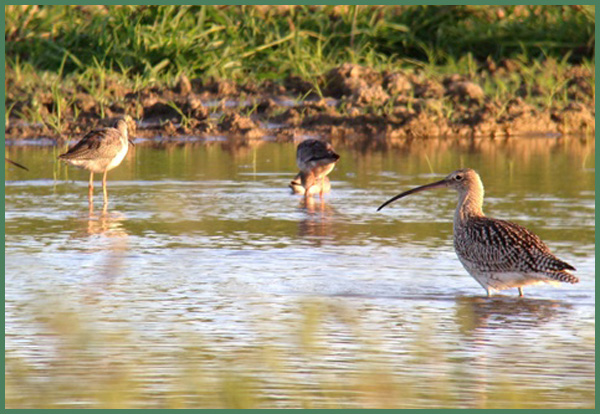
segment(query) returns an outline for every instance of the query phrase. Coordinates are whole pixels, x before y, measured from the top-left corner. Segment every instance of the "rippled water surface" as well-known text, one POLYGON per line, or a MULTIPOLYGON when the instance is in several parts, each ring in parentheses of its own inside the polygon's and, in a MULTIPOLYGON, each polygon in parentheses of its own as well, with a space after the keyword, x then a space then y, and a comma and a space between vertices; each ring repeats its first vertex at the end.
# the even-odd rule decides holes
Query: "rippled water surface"
POLYGON ((335 143, 342 159, 331 175, 332 193, 309 204, 288 192, 287 184, 296 170, 294 144, 224 140, 168 145, 157 142, 138 142, 121 166, 109 173, 110 206, 102 213, 99 176, 96 183, 96 210, 89 214, 87 202, 87 173, 55 162, 61 148, 23 145, 7 147, 6 156, 29 167, 29 172, 5 165, 5 328, 7 400, 16 406, 38 399, 43 406, 97 407, 118 404, 140 407, 214 406, 297 407, 594 407, 595 371, 595 161, 593 140, 577 138, 527 138, 506 140, 429 140, 373 149, 368 145, 335 143), (477 169, 486 187, 485 212, 491 216, 516 221, 537 233, 559 257, 574 265, 582 282, 576 285, 528 287, 520 299, 515 289, 492 298, 466 273, 453 252, 451 222, 457 195, 448 189, 415 194, 377 213, 375 208, 396 193, 440 178, 460 166, 477 169))

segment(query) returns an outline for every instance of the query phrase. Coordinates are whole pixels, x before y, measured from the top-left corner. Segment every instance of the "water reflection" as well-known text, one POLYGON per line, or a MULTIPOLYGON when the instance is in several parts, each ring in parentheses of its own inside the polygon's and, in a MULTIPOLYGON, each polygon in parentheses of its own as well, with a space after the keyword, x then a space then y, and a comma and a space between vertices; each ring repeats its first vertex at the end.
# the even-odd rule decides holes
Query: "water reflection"
POLYGON ((81 220, 85 227, 74 233, 76 237, 95 238, 95 241, 89 241, 95 246, 93 254, 101 255, 101 260, 94 264, 95 270, 82 286, 83 290, 82 297, 85 303, 96 303, 99 299, 98 294, 110 289, 127 266, 126 258, 130 251, 129 235, 124 226, 126 215, 118 210, 109 211, 106 204, 103 209, 95 214, 91 209, 86 220, 81 220))
MULTIPOLYGON (((291 407, 314 386, 310 401, 348 401, 348 408, 362 405, 350 399, 375 382, 363 380, 359 361, 380 362, 388 376, 374 400, 385 398, 394 380, 399 380, 397 400, 409 407, 456 406, 466 407, 501 406, 516 401, 555 408, 590 406, 594 402, 595 178, 594 141, 576 139, 442 140, 400 141, 383 144, 374 140, 336 142, 343 160, 331 174, 336 186, 324 199, 290 196, 287 184, 297 171, 294 143, 214 140, 140 145, 112 174, 110 208, 87 211, 80 189, 55 183, 86 181, 85 173, 60 166, 53 147, 8 147, 6 156, 29 166, 30 172, 6 166, 5 222, 6 350, 10 358, 18 357, 34 368, 32 384, 53 384, 54 379, 39 361, 65 367, 65 375, 82 371, 102 375, 104 367, 91 371, 83 358, 68 351, 57 360, 52 353, 55 336, 22 309, 44 297, 63 302, 111 336, 125 331, 132 342, 119 349, 108 342, 90 341, 90 355, 102 361, 113 361, 111 352, 118 353, 116 361, 131 366, 139 400, 174 402, 169 392, 183 394, 188 390, 177 381, 176 367, 190 368, 190 361, 176 359, 188 335, 197 335, 206 352, 189 356, 205 362, 192 379, 214 378, 219 385, 225 373, 238 373, 244 363, 256 363, 255 379, 262 381, 279 368, 265 392, 282 406, 291 407), (478 169, 487 187, 486 212, 495 217, 514 220, 540 235, 558 255, 576 264, 581 283, 563 288, 531 288, 522 300, 512 293, 487 299, 452 252, 452 213, 457 202, 454 194, 437 193, 415 199, 386 213, 375 213, 376 207, 391 194, 464 166, 478 169), (336 318, 298 306, 306 296, 353 310, 351 326, 336 318), (319 354, 302 352, 297 335, 307 326, 315 330, 319 354), (517 388, 497 390, 502 380, 517 388), (252 359, 244 354, 250 346, 257 350, 252 359), (343 387, 349 394, 336 394, 343 387)), ((221 388, 193 387, 199 398, 220 395, 221 388)), ((33 399, 38 388, 22 388, 19 381, 13 393, 33 399)), ((99 389, 98 382, 87 381, 85 389, 99 389)))
POLYGON ((87 220, 86 235, 102 235, 108 237, 119 237, 121 238, 129 236, 123 225, 126 219, 126 215, 119 211, 114 210, 109 212, 107 205, 104 205, 102 211, 95 214, 92 208, 87 216, 87 220))
POLYGON ((491 331, 500 329, 525 328, 535 328, 547 322, 572 309, 572 305, 558 300, 548 300, 523 297, 518 299, 509 296, 475 297, 457 297, 456 304, 456 320, 461 332, 467 336, 481 330, 487 330, 491 331))
MULTIPOLYGON (((569 346, 569 342, 560 338, 560 333, 556 333, 557 338, 550 338, 555 333, 552 329, 548 331, 548 336, 535 345, 535 351, 528 337, 533 333, 541 331, 554 321, 566 316, 572 309, 572 305, 559 300, 549 300, 525 298, 518 298, 497 296, 492 298, 482 297, 459 297, 456 301, 455 320, 461 335, 463 354, 468 362, 469 372, 468 384, 460 396, 470 408, 483 408, 488 404, 490 394, 494 391, 491 385, 498 380, 499 364, 503 367, 501 371, 530 372, 522 376, 517 375, 513 385, 527 387, 534 377, 545 378, 545 369, 552 371, 550 362, 544 367, 534 360, 545 352, 539 349, 547 346, 551 348, 569 346)), ((559 359, 563 356, 554 355, 551 357, 559 359)))
POLYGON ((298 231, 297 233, 300 238, 307 238, 311 239, 318 245, 323 239, 332 237, 333 222, 336 211, 323 197, 308 197, 300 196, 299 205, 298 209, 303 213, 302 218, 298 220, 298 231))

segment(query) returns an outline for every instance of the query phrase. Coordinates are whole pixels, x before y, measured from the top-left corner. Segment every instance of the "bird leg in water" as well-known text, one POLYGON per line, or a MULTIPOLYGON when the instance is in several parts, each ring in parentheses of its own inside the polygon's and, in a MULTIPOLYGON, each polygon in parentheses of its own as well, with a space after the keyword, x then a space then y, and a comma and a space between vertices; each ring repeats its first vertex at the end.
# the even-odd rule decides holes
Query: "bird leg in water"
POLYGON ((301 176, 301 181, 303 186, 305 190, 304 196, 307 198, 311 196, 310 192, 310 188, 314 185, 316 180, 314 175, 312 171, 308 173, 302 173, 301 176))
POLYGON ((93 172, 90 172, 90 176, 88 188, 88 201, 89 211, 90 217, 93 213, 93 207, 94 209, 93 202, 93 172))
POLYGON ((321 184, 320 185, 320 190, 319 195, 322 201, 323 198, 324 190, 324 182, 325 176, 322 176, 320 180, 321 184))
POLYGON ((105 170, 103 176, 102 184, 103 192, 103 199, 104 205, 107 205, 108 203, 108 199, 107 188, 106 184, 107 174, 108 170, 105 170))
POLYGON ((93 183, 93 179, 94 173, 92 172, 90 172, 90 176, 88 188, 88 196, 91 204, 93 197, 93 190, 94 188, 93 183))
POLYGON ((523 297, 524 296, 523 289, 522 287, 518 287, 519 295, 521 297, 523 297))

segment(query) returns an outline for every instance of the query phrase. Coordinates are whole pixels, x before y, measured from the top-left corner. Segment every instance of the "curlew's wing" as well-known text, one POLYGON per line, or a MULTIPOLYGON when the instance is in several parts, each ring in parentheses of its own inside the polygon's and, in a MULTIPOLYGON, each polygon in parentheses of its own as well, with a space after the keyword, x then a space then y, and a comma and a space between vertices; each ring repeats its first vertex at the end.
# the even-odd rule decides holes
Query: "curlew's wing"
POLYGON ((91 160, 96 160, 100 158, 107 158, 111 159, 115 157, 121 148, 120 142, 121 138, 120 132, 114 128, 104 128, 90 131, 77 143, 64 154, 60 155, 59 158, 66 159, 91 160))
POLYGON ((554 256, 544 242, 536 235, 523 227, 511 222, 484 217, 470 218, 463 231, 455 240, 455 248, 463 258, 477 265, 478 268, 485 271, 504 272, 541 273, 553 279, 575 283, 578 279, 574 276, 569 274, 566 270, 575 270, 574 267, 554 256))

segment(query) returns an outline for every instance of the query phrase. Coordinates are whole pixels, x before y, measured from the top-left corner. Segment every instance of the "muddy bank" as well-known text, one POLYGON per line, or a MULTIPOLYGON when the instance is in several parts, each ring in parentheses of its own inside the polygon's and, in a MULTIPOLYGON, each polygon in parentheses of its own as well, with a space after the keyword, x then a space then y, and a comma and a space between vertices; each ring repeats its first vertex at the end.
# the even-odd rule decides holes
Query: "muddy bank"
MULTIPOLYGON (((299 135, 323 135, 339 137, 355 134, 364 134, 385 138, 415 138, 435 136, 512 136, 536 133, 591 133, 595 132, 594 75, 587 67, 575 66, 558 77, 554 86, 540 85, 519 73, 519 66, 507 59, 499 62, 485 61, 472 77, 455 74, 429 76, 421 71, 378 71, 358 65, 344 64, 321 75, 316 84, 292 75, 284 80, 241 84, 215 79, 188 79, 184 74, 173 87, 150 87, 135 91, 115 81, 106 80, 104 95, 98 99, 81 88, 60 91, 65 98, 58 102, 56 93, 19 91, 18 85, 7 86, 6 106, 11 109, 5 128, 6 138, 15 140, 48 137, 58 141, 79 136, 88 130, 103 124, 103 119, 129 114, 138 120, 136 137, 161 137, 233 135, 251 139, 259 139, 266 136, 287 140, 299 135), (487 93, 485 84, 495 77, 520 80, 520 87, 509 97, 497 97, 487 93), (35 123, 16 115, 33 112, 44 121, 35 123), (550 90, 560 84, 560 91, 550 90)), ((545 70, 553 70, 550 61, 545 70)), ((7 85, 12 74, 7 73, 7 85)))

